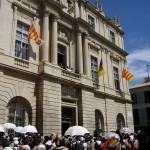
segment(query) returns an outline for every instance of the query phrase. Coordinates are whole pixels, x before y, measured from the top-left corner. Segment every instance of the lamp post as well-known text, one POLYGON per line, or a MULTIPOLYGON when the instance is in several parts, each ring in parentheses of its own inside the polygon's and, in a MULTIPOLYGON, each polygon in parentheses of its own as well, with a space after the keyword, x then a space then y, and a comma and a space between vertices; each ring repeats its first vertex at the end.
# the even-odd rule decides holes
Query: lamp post
POLYGON ((149 78, 149 67, 148 69, 149 65, 145 65, 147 66, 147 72, 149 78))

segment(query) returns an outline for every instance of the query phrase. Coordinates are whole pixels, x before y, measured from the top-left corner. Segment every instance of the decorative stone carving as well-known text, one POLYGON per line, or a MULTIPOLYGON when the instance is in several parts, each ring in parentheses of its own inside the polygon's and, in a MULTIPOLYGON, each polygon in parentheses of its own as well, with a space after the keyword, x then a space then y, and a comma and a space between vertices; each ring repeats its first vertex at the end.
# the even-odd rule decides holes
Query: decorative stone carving
POLYGON ((62 5, 63 4, 66 8, 68 4, 67 0, 59 0, 57 1, 61 1, 62 5))
POLYGON ((68 5, 67 0, 52 0, 55 2, 59 3, 59 4, 64 6, 66 9, 68 5))
POLYGON ((68 13, 70 14, 74 12, 74 5, 75 7, 73 0, 68 0, 68 13))
POLYGON ((61 39, 66 41, 69 42, 69 36, 66 31, 65 29, 61 28, 59 28, 58 31, 58 38, 62 38, 61 39))
POLYGON ((39 9, 40 11, 41 6, 39 4, 32 0, 13 0, 12 2, 13 4, 19 6, 17 7, 22 7, 22 8, 30 10, 30 12, 34 13, 38 13, 39 9))

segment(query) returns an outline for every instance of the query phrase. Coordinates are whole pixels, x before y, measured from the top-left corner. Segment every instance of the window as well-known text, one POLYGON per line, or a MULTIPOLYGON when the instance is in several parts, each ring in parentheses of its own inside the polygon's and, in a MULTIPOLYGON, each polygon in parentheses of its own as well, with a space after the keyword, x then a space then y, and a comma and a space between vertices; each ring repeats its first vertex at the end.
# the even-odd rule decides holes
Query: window
POLYGON ((136 93, 132 93, 131 95, 131 99, 135 105, 136 103, 137 105, 137 97, 136 93))
POLYGON ((120 88, 119 81, 119 77, 118 68, 114 67, 113 66, 114 79, 114 81, 115 89, 119 90, 120 88))
POLYGON ((147 122, 149 126, 150 124, 150 108, 146 108, 147 118, 147 122))
POLYGON ((29 27, 28 27, 21 23, 17 23, 16 37, 15 48, 15 56, 26 60, 28 59, 28 54, 29 42, 28 37, 29 27))
POLYGON ((66 68, 66 47, 60 44, 58 44, 58 65, 64 68, 65 66, 66 68))
POLYGON ((138 109, 134 109, 133 112, 134 124, 135 125, 139 125, 139 113, 138 109))
POLYGON ((125 122, 124 118, 122 114, 118 114, 116 120, 117 125, 117 129, 122 129, 120 128, 125 127, 125 122))
POLYGON ((24 98, 20 97, 14 97, 13 100, 12 98, 8 104, 8 113, 9 111, 8 118, 8 122, 10 122, 16 124, 16 126, 24 126, 30 123, 31 123, 31 106, 29 104, 24 98))
POLYGON ((145 103, 150 103, 150 91, 144 91, 145 103))
POLYGON ((94 29, 94 18, 92 16, 88 15, 88 22, 93 29, 94 29))
POLYGON ((115 43, 115 36, 114 32, 110 31, 110 41, 114 43, 115 43))
POLYGON ((98 80, 98 71, 97 66, 98 68, 97 60, 98 59, 92 56, 91 57, 91 73, 93 82, 97 82, 98 80))
POLYGON ((104 130, 104 120, 102 112, 100 110, 96 109, 95 112, 95 128, 96 130, 100 129, 104 130))

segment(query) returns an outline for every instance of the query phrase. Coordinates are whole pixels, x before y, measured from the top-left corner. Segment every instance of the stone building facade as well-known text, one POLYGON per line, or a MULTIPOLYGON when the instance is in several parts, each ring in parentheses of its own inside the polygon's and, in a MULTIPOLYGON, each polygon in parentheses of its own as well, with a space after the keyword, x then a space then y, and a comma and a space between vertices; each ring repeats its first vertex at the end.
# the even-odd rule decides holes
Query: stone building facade
POLYGON ((48 134, 53 132, 58 133, 63 133, 70 126, 79 125, 86 127, 92 134, 95 129, 100 128, 107 132, 114 130, 123 126, 128 127, 133 131, 132 105, 128 88, 128 84, 126 80, 122 78, 122 71, 126 63, 126 59, 127 53, 124 49, 123 37, 124 33, 120 26, 119 20, 116 18, 112 20, 106 16, 102 9, 94 6, 85 0, 1 0, 0 3, 0 88, 0 124, 7 122, 12 122, 19 126, 23 126, 29 124, 35 125, 39 133, 44 134, 48 134), (28 34, 31 23, 33 23, 39 35, 44 41, 43 45, 39 47, 34 41, 28 38, 28 34), (97 77, 98 68, 101 58, 106 72, 103 76, 97 77))
POLYGON ((150 77, 146 77, 148 78, 145 78, 145 82, 140 84, 137 84, 133 86, 129 87, 129 90, 131 94, 131 98, 133 102, 133 109, 134 125, 135 131, 142 130, 140 129, 148 128, 149 125, 150 127, 150 77))

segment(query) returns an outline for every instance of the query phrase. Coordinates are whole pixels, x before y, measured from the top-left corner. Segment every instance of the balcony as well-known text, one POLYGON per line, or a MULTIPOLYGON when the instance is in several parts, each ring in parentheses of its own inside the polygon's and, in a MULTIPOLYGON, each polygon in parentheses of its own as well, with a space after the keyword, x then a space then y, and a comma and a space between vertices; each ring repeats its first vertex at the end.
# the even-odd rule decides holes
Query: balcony
POLYGON ((29 68, 29 62, 23 59, 16 58, 15 57, 14 62, 15 65, 27 68, 29 68))
POLYGON ((79 80, 80 78, 80 74, 79 73, 75 73, 73 70, 69 69, 65 68, 67 69, 64 69, 62 68, 61 74, 64 76, 74 79, 79 80))

